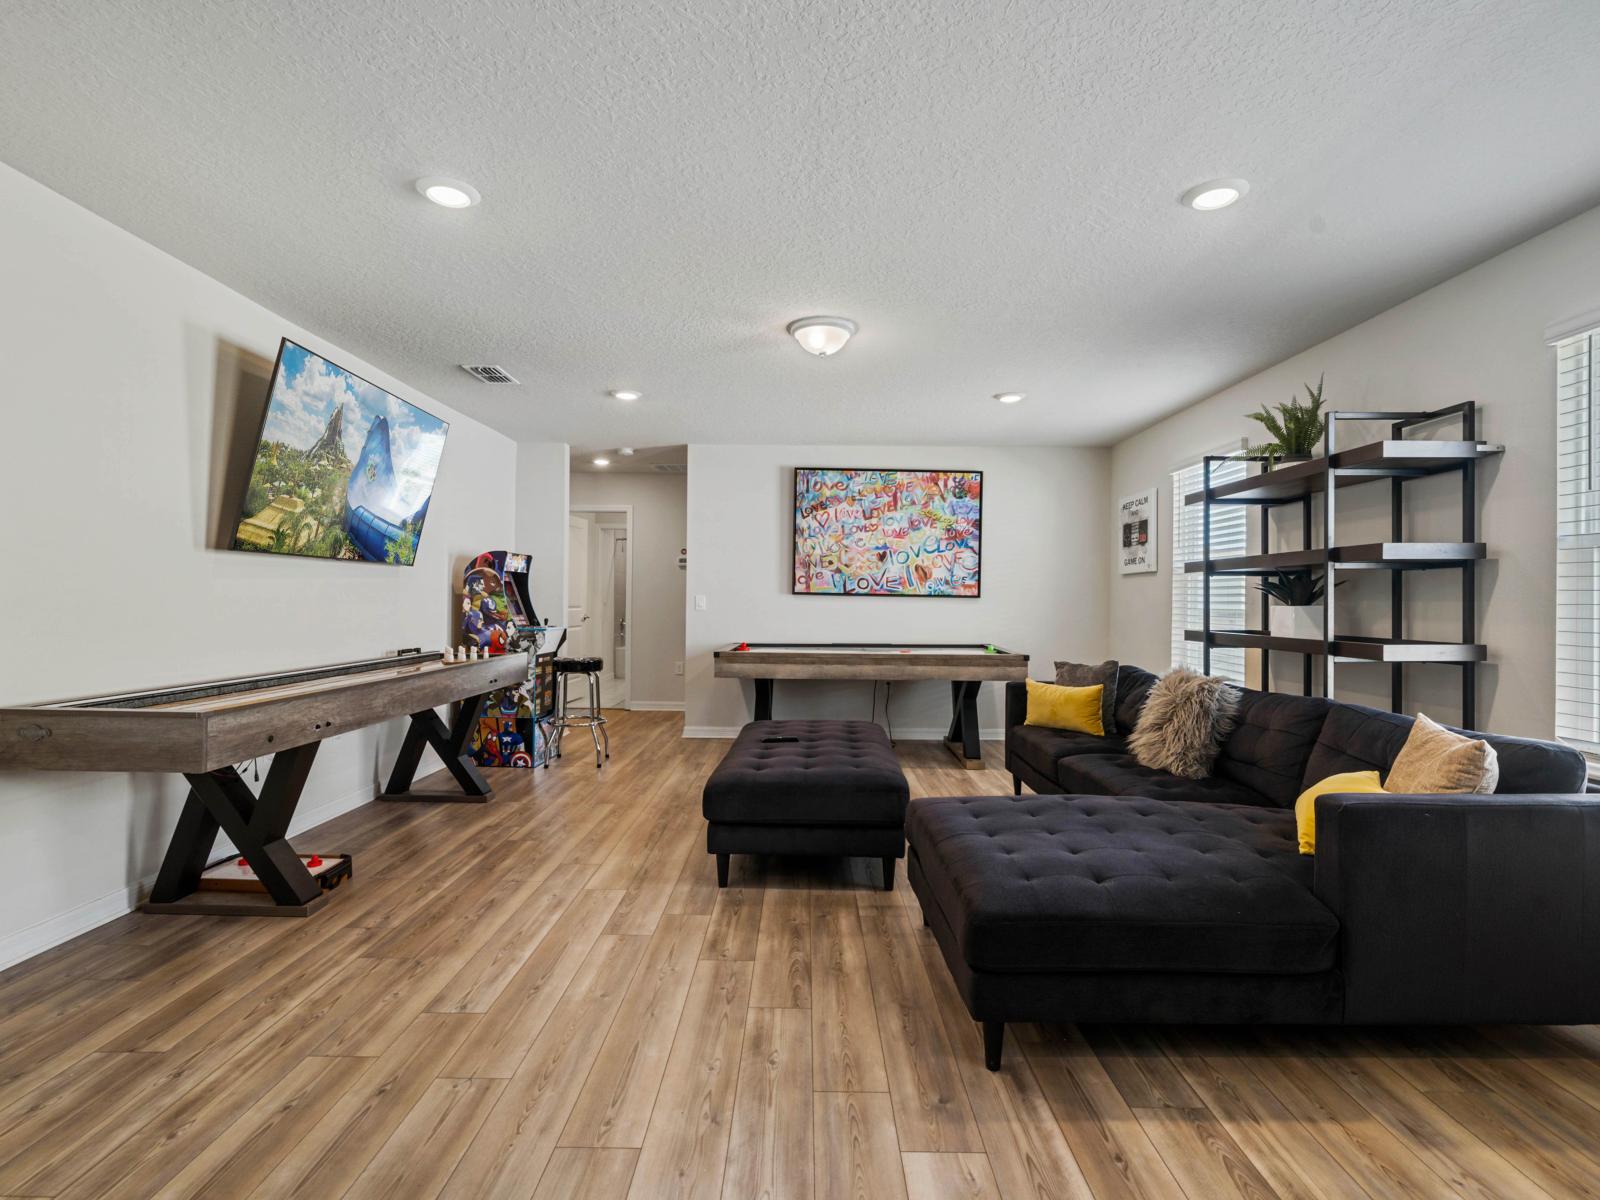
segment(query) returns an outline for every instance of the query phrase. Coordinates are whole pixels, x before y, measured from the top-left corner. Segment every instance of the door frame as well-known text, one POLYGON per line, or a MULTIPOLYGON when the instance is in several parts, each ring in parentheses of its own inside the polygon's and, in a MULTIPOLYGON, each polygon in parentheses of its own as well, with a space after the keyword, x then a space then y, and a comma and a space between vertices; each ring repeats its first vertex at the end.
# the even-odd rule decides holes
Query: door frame
MULTIPOLYGON (((575 514, 620 513, 625 515, 624 528, 626 541, 625 554, 625 580, 626 598, 623 617, 626 633, 626 644, 624 654, 624 693, 622 709, 631 709, 632 689, 634 679, 632 657, 635 636, 634 609, 634 506, 630 504, 612 504, 577 502, 569 502, 568 516, 575 514)), ((592 590, 594 564, 590 564, 592 590)))

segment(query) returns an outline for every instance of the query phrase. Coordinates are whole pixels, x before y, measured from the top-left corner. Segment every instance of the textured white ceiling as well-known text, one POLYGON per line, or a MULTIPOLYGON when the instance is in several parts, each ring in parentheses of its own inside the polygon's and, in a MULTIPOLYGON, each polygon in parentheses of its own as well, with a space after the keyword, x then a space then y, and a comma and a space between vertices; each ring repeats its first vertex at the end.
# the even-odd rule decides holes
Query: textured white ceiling
POLYGON ((250 4, 163 0, 6 0, 0 42, 0 159, 429 393, 517 436, 566 439, 583 448, 715 441, 1105 442, 1329 335, 1600 200, 1592 115, 1600 105, 1600 4, 1592 0, 1222 0, 1210 3, 1037 0, 672 0, 488 5, 457 0, 279 0, 250 4), (783 332, 789 319, 819 312, 852 316, 862 331, 838 358, 810 359, 783 332), (1248 177, 1253 190, 1234 210, 1200 216, 1175 203, 1185 186, 1219 174, 1248 177), (451 213, 420 200, 410 183, 431 173, 465 178, 484 193, 481 208, 451 213), (482 386, 455 368, 461 361, 499 363, 523 381, 521 388, 482 386), (1024 389, 1027 403, 1001 408, 989 395, 1024 389), (604 395, 625 385, 646 393, 631 406, 604 395))

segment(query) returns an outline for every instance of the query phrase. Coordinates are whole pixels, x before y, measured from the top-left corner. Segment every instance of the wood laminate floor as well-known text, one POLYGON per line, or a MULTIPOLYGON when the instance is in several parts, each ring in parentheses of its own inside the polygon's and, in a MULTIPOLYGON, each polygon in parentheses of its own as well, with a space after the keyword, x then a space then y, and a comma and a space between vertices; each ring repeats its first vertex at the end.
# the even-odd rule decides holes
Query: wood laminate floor
MULTIPOLYGON (((1556 1197, 1600 1195, 1600 1031, 1596 1027, 1379 1030, 1013 1027, 1000 1074, 983 1069, 980 1034, 964 1011, 903 878, 892 894, 876 890, 878 865, 735 858, 730 889, 718 892, 700 818, 699 789, 727 743, 680 740, 677 714, 613 713, 611 762, 599 773, 579 748, 551 771, 496 771, 489 805, 373 803, 296 839, 303 850, 354 852, 357 876, 325 910, 305 921, 130 915, 0 975, 0 1196, 607 1198, 888 1198, 1556 1197)), ((1007 776, 959 770, 941 746, 901 747, 914 795, 1009 792, 1007 776)))

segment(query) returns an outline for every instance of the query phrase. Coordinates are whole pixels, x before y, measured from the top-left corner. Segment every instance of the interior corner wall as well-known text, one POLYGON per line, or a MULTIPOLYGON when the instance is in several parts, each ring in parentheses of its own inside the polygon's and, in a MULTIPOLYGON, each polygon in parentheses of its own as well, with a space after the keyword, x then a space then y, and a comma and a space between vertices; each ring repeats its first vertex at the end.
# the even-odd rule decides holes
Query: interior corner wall
POLYGON ((519 442, 516 447, 516 477, 515 550, 530 555, 530 593, 538 616, 547 623, 558 624, 565 619, 567 600, 568 526, 570 459, 569 445, 559 442, 519 442))
MULTIPOLYGON (((1113 555, 1108 450, 1050 447, 792 445, 693 445, 689 447, 686 701, 685 736, 728 736, 751 718, 753 687, 748 681, 713 678, 714 649, 743 641, 992 643, 1031 654, 1032 675, 1049 679, 1054 658, 1094 659, 1105 651, 1107 632, 1105 576, 1113 555), (984 470, 981 596, 974 599, 792 595, 794 467, 816 465, 871 468, 955 468, 984 470), (695 608, 695 597, 705 596, 705 610, 695 608)), ((869 683, 784 681, 776 685, 775 717, 867 717, 872 709, 869 683)), ((942 738, 950 719, 950 691, 943 681, 894 684, 891 715, 897 737, 942 738)), ((985 687, 980 718, 985 738, 1001 735, 1001 687, 985 687)))
MULTIPOLYGON (((1548 738, 1554 732, 1555 504, 1556 413, 1554 352, 1543 340, 1547 326, 1600 308, 1600 209, 1593 210, 1501 254, 1327 341, 1269 368, 1119 443, 1112 452, 1112 499, 1158 483, 1162 505, 1160 574, 1108 577, 1111 651, 1124 660, 1159 668, 1169 662, 1172 575, 1170 471, 1225 443, 1263 432, 1244 414, 1288 399, 1324 375, 1328 409, 1428 411, 1471 399, 1479 402, 1479 436, 1505 446, 1504 456, 1486 460, 1478 469, 1479 539, 1487 543, 1489 561, 1478 568, 1479 638, 1489 649, 1489 662, 1479 669, 1478 725, 1498 732, 1548 738)), ((1460 632, 1460 581, 1456 571, 1408 573, 1405 636, 1456 639, 1460 632)), ((1407 538, 1460 541, 1458 476, 1448 475, 1407 483, 1407 538)), ((1335 597, 1342 633, 1387 635, 1389 608, 1386 572, 1348 572, 1356 578, 1335 597)), ((1419 664, 1406 667, 1406 707, 1455 724, 1460 718, 1460 668, 1419 664)), ((1344 543, 1388 538, 1388 487, 1372 484, 1340 491, 1337 536, 1344 543)), ((1335 696, 1387 708, 1389 671, 1380 664, 1352 663, 1336 666, 1335 696)), ((1279 688, 1299 690, 1299 656, 1273 655, 1279 688)), ((1340 434, 1345 447, 1386 434, 1387 425, 1340 434)), ((1299 541, 1278 540, 1273 548, 1295 548, 1299 541)))
POLYGON ((623 472, 608 474, 579 471, 571 474, 571 507, 582 510, 586 505, 631 505, 633 510, 632 553, 633 576, 632 617, 629 631, 631 680, 628 695, 631 706, 668 709, 683 706, 685 677, 676 670, 685 657, 684 569, 679 566, 679 551, 687 545, 687 489, 685 476, 623 472))
MULTIPOLYGON (((511 539, 516 448, 509 439, 423 395, 14 171, 0 164, 0 391, 5 407, 5 466, 0 472, 0 706, 336 662, 452 642, 458 616, 457 580, 469 555, 511 539), (237 414, 241 388, 265 389, 264 373, 240 384, 231 365, 241 358, 269 366, 285 334, 452 423, 415 564, 407 568, 212 550, 216 529, 232 523, 220 510, 217 439, 237 414)), ((181 777, 80 772, 0 772, 0 967, 127 911, 156 870, 187 790, 181 777)), ((405 723, 396 721, 329 739, 321 748, 292 832, 370 800, 399 746, 405 723)))

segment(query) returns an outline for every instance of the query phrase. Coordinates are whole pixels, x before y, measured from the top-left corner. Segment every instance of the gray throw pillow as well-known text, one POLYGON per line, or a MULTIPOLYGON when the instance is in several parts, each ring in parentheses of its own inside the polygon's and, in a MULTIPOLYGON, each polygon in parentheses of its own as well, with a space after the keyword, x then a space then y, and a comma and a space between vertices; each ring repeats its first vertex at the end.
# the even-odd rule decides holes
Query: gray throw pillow
POLYGON ((1115 706, 1119 663, 1115 660, 1107 660, 1099 664, 1093 665, 1059 661, 1055 662, 1055 683, 1064 686, 1086 686, 1103 685, 1101 704, 1101 723, 1104 734, 1108 736, 1115 733, 1115 706))
POLYGON ((1208 775, 1221 745, 1234 727, 1240 692, 1224 680, 1177 668, 1162 677, 1152 687, 1129 743, 1129 750, 1140 765, 1187 778, 1200 779, 1208 775))

